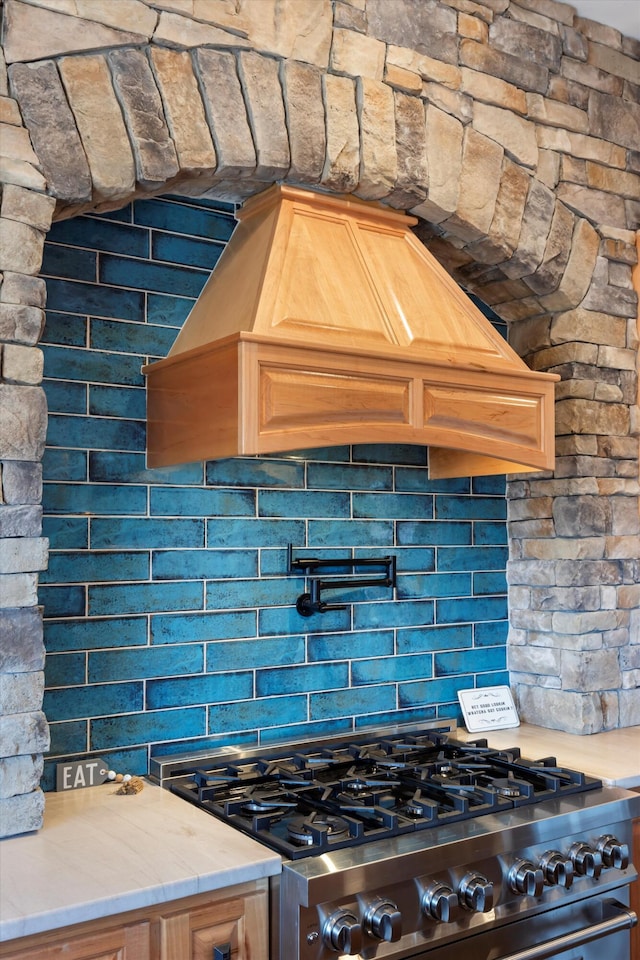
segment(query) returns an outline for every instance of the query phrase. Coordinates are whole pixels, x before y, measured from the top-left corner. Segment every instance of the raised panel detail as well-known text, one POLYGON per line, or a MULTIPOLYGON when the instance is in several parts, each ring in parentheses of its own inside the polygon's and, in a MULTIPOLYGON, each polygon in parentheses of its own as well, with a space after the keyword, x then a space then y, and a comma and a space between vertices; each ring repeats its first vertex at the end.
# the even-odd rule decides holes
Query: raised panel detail
POLYGON ((527 447, 539 445, 541 434, 541 398, 537 396, 528 397, 501 392, 492 392, 466 387, 462 389, 442 387, 427 383, 424 388, 424 422, 434 429, 439 428, 450 433, 481 436, 496 441, 513 443, 527 447))
POLYGON ((408 424, 410 413, 411 380, 335 374, 309 370, 261 365, 259 379, 260 401, 260 432, 317 425, 327 426, 353 423, 384 424, 408 424))

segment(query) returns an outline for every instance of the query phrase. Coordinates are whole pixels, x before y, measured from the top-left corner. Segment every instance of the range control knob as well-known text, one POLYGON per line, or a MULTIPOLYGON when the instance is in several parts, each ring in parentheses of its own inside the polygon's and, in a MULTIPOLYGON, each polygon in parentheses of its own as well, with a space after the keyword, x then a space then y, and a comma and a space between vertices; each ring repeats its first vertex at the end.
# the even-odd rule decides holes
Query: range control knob
POLYGON ((612 867, 623 870, 627 868, 629 864, 629 849, 627 844, 620 841, 613 835, 608 834, 600 837, 597 842, 597 850, 601 855, 604 866, 608 868, 612 867))
POLYGON ((594 850, 585 843, 579 841, 571 845, 569 851, 569 855, 573 863, 575 874, 579 876, 586 876, 593 879, 597 879, 601 874, 603 863, 601 851, 594 850))
POLYGON ((459 913, 459 902, 457 896, 449 885, 442 882, 433 881, 423 891, 421 899, 422 910, 427 915, 438 921, 446 923, 453 922, 459 913))
POLYGON ((542 893, 544 885, 544 877, 542 869, 534 865, 531 861, 525 860, 517 860, 510 869, 508 879, 511 890, 515 893, 531 897, 539 897, 542 893))
POLYGON ((368 905, 363 918, 365 931, 377 939, 391 943, 396 942, 402 937, 402 917, 397 905, 391 900, 384 898, 377 898, 368 905))
POLYGON ((326 946, 334 952, 349 956, 360 953, 362 946, 362 926, 354 914, 348 908, 338 908, 325 922, 323 928, 323 939, 326 946))
POLYGON ((540 858, 540 866, 546 883, 550 885, 557 885, 569 889, 573 882, 574 872, 573 861, 555 849, 547 852, 540 858))
POLYGON ((494 894, 493 885, 485 876, 472 872, 465 875, 460 883, 458 893, 459 901, 463 907, 476 912, 490 912, 493 907, 493 900, 494 894))

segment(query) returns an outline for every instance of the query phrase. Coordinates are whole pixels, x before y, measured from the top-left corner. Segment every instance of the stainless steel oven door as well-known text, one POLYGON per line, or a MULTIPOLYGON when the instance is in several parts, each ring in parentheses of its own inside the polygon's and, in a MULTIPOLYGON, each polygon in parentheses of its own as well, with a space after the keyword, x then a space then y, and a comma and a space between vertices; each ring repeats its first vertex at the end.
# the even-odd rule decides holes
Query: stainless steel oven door
POLYGON ((625 903, 606 897, 597 897, 532 916, 451 944, 409 956, 406 960, 603 960, 630 960, 630 929, 638 922, 635 914, 625 903))

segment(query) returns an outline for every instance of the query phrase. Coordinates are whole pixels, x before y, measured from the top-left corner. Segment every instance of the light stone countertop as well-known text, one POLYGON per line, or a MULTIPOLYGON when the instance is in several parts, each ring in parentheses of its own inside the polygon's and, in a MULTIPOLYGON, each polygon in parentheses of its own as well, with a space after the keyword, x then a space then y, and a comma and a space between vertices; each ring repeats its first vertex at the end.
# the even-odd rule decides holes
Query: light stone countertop
POLYGON ((640 788, 640 726, 636 726, 583 736, 523 723, 519 727, 471 734, 463 728, 458 728, 450 735, 464 741, 485 738, 490 746, 500 749, 519 747, 523 756, 532 760, 555 755, 558 764, 601 779, 604 784, 626 788, 640 788))
POLYGON ((137 795, 117 795, 114 783, 47 795, 43 830, 0 841, 0 942, 126 911, 144 907, 277 874, 281 869, 281 856, 169 792, 145 781, 144 789, 137 795))

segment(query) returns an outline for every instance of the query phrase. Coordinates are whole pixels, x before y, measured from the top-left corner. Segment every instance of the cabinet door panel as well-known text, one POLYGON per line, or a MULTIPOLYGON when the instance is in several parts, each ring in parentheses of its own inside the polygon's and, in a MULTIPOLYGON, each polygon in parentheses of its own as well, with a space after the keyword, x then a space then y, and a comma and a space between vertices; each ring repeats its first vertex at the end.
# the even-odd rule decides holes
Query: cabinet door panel
POLYGON ((121 928, 114 928, 110 930, 76 936, 66 939, 55 940, 25 949, 19 949, 6 955, 7 960, 150 960, 150 923, 143 922, 121 928))
POLYGON ((196 908, 190 911, 163 917, 160 922, 160 960, 212 960, 214 947, 230 943, 232 960, 266 960, 268 935, 266 894, 224 900, 196 908))

